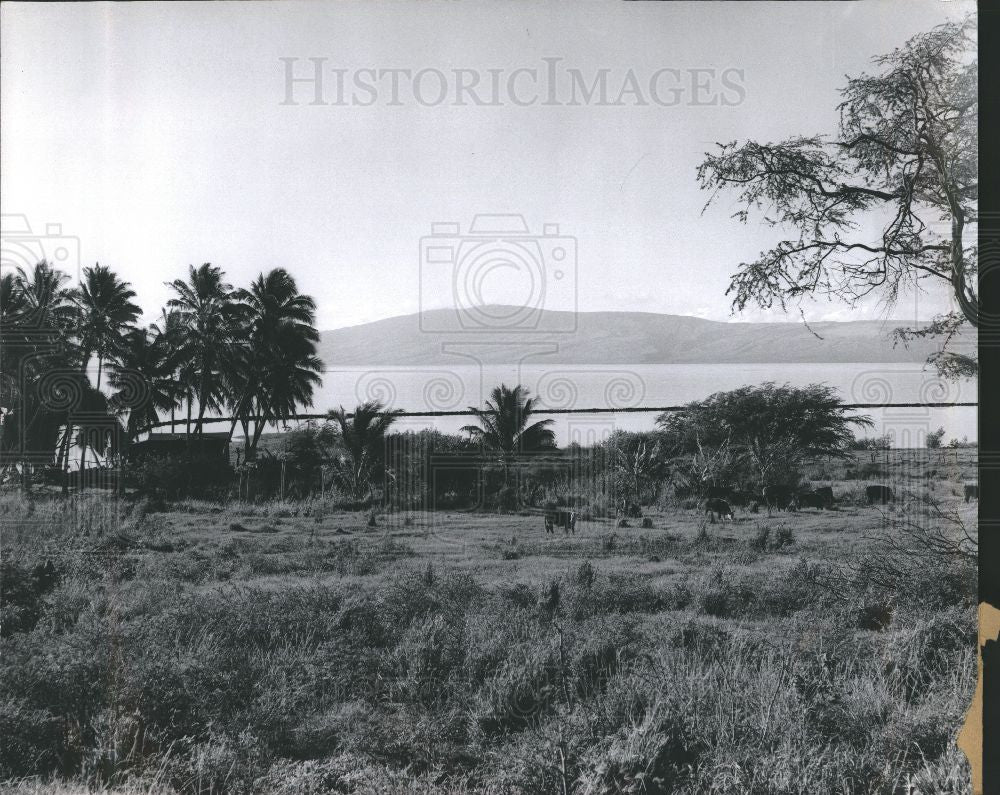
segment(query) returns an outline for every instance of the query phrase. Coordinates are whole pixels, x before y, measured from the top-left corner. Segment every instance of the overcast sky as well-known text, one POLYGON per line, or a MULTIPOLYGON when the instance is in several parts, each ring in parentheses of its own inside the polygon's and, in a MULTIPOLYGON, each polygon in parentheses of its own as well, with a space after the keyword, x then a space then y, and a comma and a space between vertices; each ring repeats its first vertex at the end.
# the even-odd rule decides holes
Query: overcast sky
MULTIPOLYGON (((476 3, 472 2, 1 4, 2 19, 2 210, 27 217, 34 233, 45 235, 47 224, 62 224, 62 234, 78 239, 81 264, 107 263, 133 283, 151 321, 169 294, 162 282, 185 274, 188 263, 213 262, 238 285, 270 267, 285 266, 318 301, 320 326, 333 329, 420 309, 420 241, 437 221, 459 223, 461 236, 477 213, 522 213, 533 233, 551 223, 576 240, 578 269, 544 297, 549 309, 655 311, 729 319, 728 275, 778 239, 775 230, 739 225, 724 202, 701 215, 706 195, 697 188, 694 169, 715 141, 834 132, 839 86, 915 33, 973 10, 972 2, 895 1, 845 3, 476 3), (608 101, 571 94, 575 69, 588 86, 606 68, 608 101), (286 83, 287 74, 308 79, 318 63, 323 77, 318 105, 316 83, 286 83), (555 102, 547 101, 547 68, 556 69, 555 102), (456 105, 462 81, 479 81, 456 105)), ((894 318, 928 317, 948 306, 946 290, 897 306, 894 318)), ((827 302, 806 308, 809 320, 881 317, 885 310, 873 305, 854 312, 827 302)), ((516 300, 522 287, 515 278, 492 279, 483 286, 485 300, 516 300)), ((427 304, 440 305, 449 297, 431 289, 427 304)), ((782 319, 755 311, 741 319, 782 319)), ((60 242, 49 238, 38 244, 56 251, 60 242)), ((439 270, 423 276, 440 286, 439 270)))

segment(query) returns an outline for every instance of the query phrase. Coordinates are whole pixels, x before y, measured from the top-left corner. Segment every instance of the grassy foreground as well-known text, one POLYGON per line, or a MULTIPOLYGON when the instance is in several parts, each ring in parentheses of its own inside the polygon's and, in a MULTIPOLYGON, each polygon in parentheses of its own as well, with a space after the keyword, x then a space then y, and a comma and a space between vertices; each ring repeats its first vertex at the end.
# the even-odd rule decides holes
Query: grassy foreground
MULTIPOLYGON (((30 501, 13 494, 3 496, 3 637, 0 709, 3 791, 21 793, 421 792, 426 793, 869 793, 969 791, 969 766, 953 742, 975 687, 974 569, 928 565, 904 582, 876 590, 857 569, 871 552, 867 536, 908 508, 902 503, 885 511, 859 504, 857 483, 837 481, 838 510, 738 515, 734 523, 706 525, 699 509, 667 505, 649 513, 653 527, 618 529, 610 519, 579 522, 576 536, 545 536, 540 516, 422 513, 380 515, 377 527, 320 501, 258 505, 181 502, 162 513, 100 495, 30 501)), ((961 502, 961 477, 912 471, 907 484, 975 523, 975 505, 961 502)))

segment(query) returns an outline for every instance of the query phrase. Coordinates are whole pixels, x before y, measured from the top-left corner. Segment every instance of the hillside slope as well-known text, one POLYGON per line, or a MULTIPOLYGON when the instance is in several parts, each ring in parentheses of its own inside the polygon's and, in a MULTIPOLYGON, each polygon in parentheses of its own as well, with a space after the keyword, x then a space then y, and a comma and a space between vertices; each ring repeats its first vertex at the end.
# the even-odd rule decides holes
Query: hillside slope
MULTIPOLYGON (((726 323, 685 316, 632 312, 578 312, 573 333, 481 333, 447 334, 422 331, 419 314, 390 318, 366 324, 323 332, 319 352, 326 366, 386 365, 390 366, 454 364, 456 357, 442 350, 445 343, 476 343, 477 357, 485 363, 506 364, 520 360, 527 349, 554 350, 544 361, 584 364, 822 362, 922 362, 939 346, 935 340, 916 340, 907 348, 893 345, 890 332, 903 321, 818 322, 807 327, 801 323, 726 323)), ((546 312, 536 327, 572 327, 571 313, 546 312)), ((434 314, 451 310, 436 310, 425 314, 424 326, 436 325, 434 314)))

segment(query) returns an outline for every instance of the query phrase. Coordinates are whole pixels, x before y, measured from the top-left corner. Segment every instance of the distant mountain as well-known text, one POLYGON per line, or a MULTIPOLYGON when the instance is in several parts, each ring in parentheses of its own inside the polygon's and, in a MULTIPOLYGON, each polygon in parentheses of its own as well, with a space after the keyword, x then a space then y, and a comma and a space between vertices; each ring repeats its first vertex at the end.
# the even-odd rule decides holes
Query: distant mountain
MULTIPOLYGON (((803 323, 727 323, 686 316, 636 312, 591 312, 575 313, 546 311, 534 319, 533 333, 436 333, 425 329, 445 327, 456 316, 452 310, 442 309, 416 314, 391 318, 361 325, 321 332, 320 355, 326 366, 397 366, 454 364, 461 359, 442 350, 443 343, 476 343, 476 356, 480 361, 493 364, 514 364, 523 358, 525 351, 542 343, 556 352, 532 358, 532 362, 570 364, 850 362, 921 362, 940 345, 938 340, 915 340, 906 348, 892 344, 891 331, 904 321, 862 321, 803 323), (544 329, 572 329, 576 330, 556 332, 544 329)), ((503 307, 487 307, 496 315, 504 315, 503 307)))

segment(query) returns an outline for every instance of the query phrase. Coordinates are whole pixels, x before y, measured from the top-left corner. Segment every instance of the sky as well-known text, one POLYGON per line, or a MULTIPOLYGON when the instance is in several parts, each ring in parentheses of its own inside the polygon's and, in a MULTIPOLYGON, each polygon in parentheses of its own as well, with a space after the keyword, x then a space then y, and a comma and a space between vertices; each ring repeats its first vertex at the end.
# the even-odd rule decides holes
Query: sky
MULTIPOLYGON (((4 3, 0 6, 0 195, 5 263, 40 249, 71 272, 100 261, 131 281, 150 322, 170 295, 165 283, 206 261, 222 267, 235 285, 245 285, 261 271, 284 266, 317 301, 319 328, 336 328, 446 305, 450 300, 513 303, 526 296, 550 309, 629 310, 695 315, 715 320, 800 320, 798 313, 751 311, 733 317, 725 290, 736 267, 781 239, 778 230, 732 220, 736 205, 726 199, 702 212, 707 196, 696 184, 696 166, 716 142, 835 132, 838 91, 847 76, 871 69, 870 60, 935 25, 975 10, 964 0, 880 0, 845 3, 487 3, 426 0, 422 2, 4 3), (422 238, 455 240, 453 252, 483 251, 469 227, 476 215, 521 214, 529 232, 540 236, 520 269, 485 265, 473 275, 432 255, 422 238), (532 266, 547 274, 546 282, 530 281, 532 266)), ((807 320, 926 319, 950 306, 947 289, 903 299, 892 311, 873 303, 855 309, 825 301, 805 305, 807 320)), ((501 219, 484 219, 479 229, 494 229, 501 219)))

